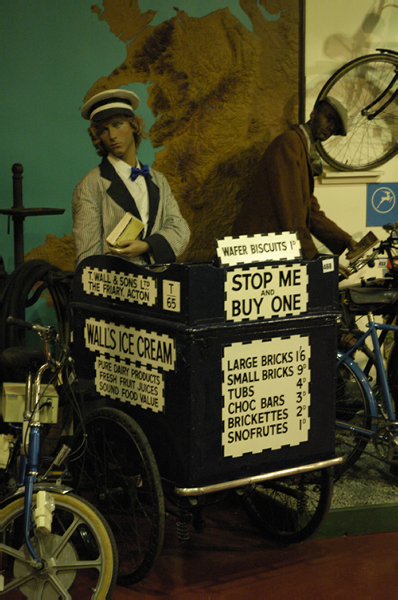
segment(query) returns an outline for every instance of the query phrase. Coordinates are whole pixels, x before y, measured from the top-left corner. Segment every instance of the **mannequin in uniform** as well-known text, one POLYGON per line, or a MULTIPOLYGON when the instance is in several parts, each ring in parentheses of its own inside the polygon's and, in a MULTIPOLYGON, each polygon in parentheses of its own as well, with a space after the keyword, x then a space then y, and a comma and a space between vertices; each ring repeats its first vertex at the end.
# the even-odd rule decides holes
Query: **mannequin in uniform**
POLYGON ((96 254, 111 253, 141 264, 174 262, 187 246, 190 235, 189 228, 181 213, 177 202, 166 179, 160 172, 142 165, 137 158, 137 152, 144 134, 143 119, 134 113, 139 105, 139 98, 132 91, 117 89, 99 93, 90 99, 82 108, 82 117, 90 121, 89 133, 98 154, 103 157, 100 165, 87 173, 76 186, 72 197, 73 232, 75 244, 75 268, 84 257, 96 254), (117 247, 107 245, 106 238, 127 212, 131 212, 145 224, 140 239, 128 240, 117 247))

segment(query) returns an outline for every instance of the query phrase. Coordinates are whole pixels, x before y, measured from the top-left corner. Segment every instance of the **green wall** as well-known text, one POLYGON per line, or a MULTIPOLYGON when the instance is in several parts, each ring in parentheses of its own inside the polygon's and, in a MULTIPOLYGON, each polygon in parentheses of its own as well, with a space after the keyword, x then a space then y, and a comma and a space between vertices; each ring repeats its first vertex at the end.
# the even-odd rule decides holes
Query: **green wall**
MULTIPOLYGON (((0 0, 1 18, 0 54, 3 60, 1 84, 0 208, 7 209, 12 207, 12 164, 21 163, 24 169, 23 188, 24 207, 65 207, 65 213, 61 216, 29 217, 24 222, 25 252, 44 243, 47 232, 60 237, 71 234, 72 223, 70 203, 74 186, 88 170, 99 163, 86 132, 87 123, 80 117, 79 108, 87 91, 98 78, 109 73, 124 60, 127 46, 112 34, 106 21, 101 21, 91 9, 94 0, 0 0)), ((239 0, 178 0, 177 7, 194 17, 199 17, 225 6, 250 30, 252 24, 239 5, 239 0)), ((4 259, 6 271, 10 273, 14 269, 13 227, 7 232, 7 216, 0 215, 0 255, 4 259)), ((142 12, 150 9, 159 11, 151 25, 155 25, 175 15, 175 0, 140 0, 139 5, 142 12)), ((127 86, 141 96, 141 111, 148 129, 153 122, 153 117, 145 102, 148 95, 144 85, 135 84, 127 86)), ((145 141, 140 151, 140 158, 151 164, 154 158, 154 151, 149 141, 145 141)), ((271 21, 279 16, 266 15, 271 21)), ((97 6, 102 9, 102 1, 97 1, 97 6)))
MULTIPOLYGON (((21 163, 24 168, 23 190, 25 207, 65 207, 65 215, 53 217, 30 217, 25 220, 25 251, 44 243, 46 232, 59 236, 71 233, 71 218, 70 201, 73 188, 81 176, 96 164, 96 156, 86 138, 85 123, 77 111, 88 86, 104 72, 111 71, 124 55, 124 46, 109 32, 109 27, 90 11, 91 0, 34 0, 1 0, 1 24, 0 51, 3 58, 3 68, 1 92, 1 154, 0 201, 1 208, 10 208, 12 204, 12 175, 11 168, 14 163, 21 163)), ((7 235, 7 216, 0 215, 0 253, 3 257, 7 272, 13 271, 14 260, 12 227, 11 234, 7 235)))

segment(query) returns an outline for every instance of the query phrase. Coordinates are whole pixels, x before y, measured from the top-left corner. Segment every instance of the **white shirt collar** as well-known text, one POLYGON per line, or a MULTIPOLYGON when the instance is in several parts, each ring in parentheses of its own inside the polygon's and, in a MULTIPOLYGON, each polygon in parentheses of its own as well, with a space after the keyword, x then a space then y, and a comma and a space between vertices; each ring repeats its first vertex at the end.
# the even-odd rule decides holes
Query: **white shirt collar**
MULTIPOLYGON (((131 166, 124 161, 117 158, 108 153, 107 158, 114 167, 117 173, 125 179, 128 180, 130 179, 131 171, 131 166)), ((136 167, 141 168, 140 162, 136 158, 136 167)))

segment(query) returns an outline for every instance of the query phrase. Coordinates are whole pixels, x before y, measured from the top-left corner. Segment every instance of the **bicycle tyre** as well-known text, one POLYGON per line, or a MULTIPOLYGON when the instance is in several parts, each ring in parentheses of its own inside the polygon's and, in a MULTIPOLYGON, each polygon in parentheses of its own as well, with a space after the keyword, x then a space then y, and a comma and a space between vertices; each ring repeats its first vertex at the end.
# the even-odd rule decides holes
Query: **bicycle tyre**
POLYGON ((159 555, 163 545, 165 522, 164 496, 156 461, 148 441, 142 429, 130 416, 115 408, 105 407, 93 410, 79 427, 76 433, 73 445, 74 449, 81 448, 86 439, 84 454, 70 465, 77 492, 94 504, 106 518, 115 536, 119 557, 118 583, 126 585, 140 581, 151 571, 159 555))
MULTIPOLYGON (((337 170, 350 171, 358 171, 371 169, 380 166, 392 158, 398 152, 398 96, 377 116, 370 121, 361 111, 378 97, 392 79, 397 69, 398 59, 394 55, 381 53, 367 55, 353 60, 344 65, 334 73, 321 90, 316 102, 320 101, 326 96, 330 95, 338 100, 346 107, 348 114, 348 131, 347 136, 333 136, 324 142, 318 142, 317 147, 320 155, 326 162, 337 170)), ((384 99, 388 100, 398 88, 398 81, 384 99)))
POLYGON ((323 469, 290 476, 282 479, 274 480, 265 483, 244 488, 242 498, 244 508, 255 526, 259 528, 267 538, 277 542, 290 543, 301 542, 313 535, 327 515, 330 506, 333 490, 333 469, 323 469))
POLYGON ((63 271, 59 268, 41 259, 34 259, 21 264, 8 277, 1 297, 0 316, 0 352, 11 346, 25 346, 25 331, 10 326, 5 322, 9 315, 25 320, 26 316, 26 309, 35 305, 44 291, 48 291, 54 307, 60 340, 64 344, 68 344, 70 340, 70 333, 71 313, 69 304, 73 273, 63 271))
POLYGON ((337 367, 336 390, 336 415, 335 438, 335 448, 336 456, 345 456, 345 459, 340 468, 340 474, 342 474, 352 467, 359 458, 365 449, 368 442, 368 438, 362 436, 357 432, 343 427, 354 426, 369 430, 371 426, 371 420, 369 403, 368 398, 358 377, 348 363, 342 361, 337 367))
MULTIPOLYGON (((2 537, 2 569, 5 576, 5 587, 3 593, 18 589, 27 599, 36 600, 60 597, 64 598, 95 599, 111 598, 117 575, 117 553, 116 544, 109 526, 101 514, 85 500, 72 494, 65 494, 51 491, 55 504, 51 534, 42 534, 35 528, 31 541, 39 555, 46 560, 47 569, 43 571, 35 571, 30 564, 31 558, 23 539, 24 497, 15 499, 2 508, 2 521, 1 525, 2 537)), ((37 495, 33 494, 33 506, 37 495)))
POLYGON ((398 405, 398 346, 395 340, 389 352, 387 362, 387 371, 388 383, 394 407, 395 412, 398 405))

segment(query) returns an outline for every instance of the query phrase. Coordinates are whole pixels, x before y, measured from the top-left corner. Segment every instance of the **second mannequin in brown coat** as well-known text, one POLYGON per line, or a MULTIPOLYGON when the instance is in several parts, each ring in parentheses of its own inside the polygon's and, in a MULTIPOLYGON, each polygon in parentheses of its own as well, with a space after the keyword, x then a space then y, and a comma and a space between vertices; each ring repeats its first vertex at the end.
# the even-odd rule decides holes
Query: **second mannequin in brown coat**
POLYGON ((309 147, 310 141, 323 140, 338 133, 341 126, 339 115, 326 101, 314 108, 309 122, 303 127, 295 126, 284 132, 272 141, 262 156, 254 179, 250 197, 244 204, 234 224, 232 235, 249 235, 259 233, 290 231, 297 231, 304 259, 312 259, 318 251, 312 238, 312 234, 327 247, 332 253, 340 255, 344 250, 353 248, 355 243, 351 236, 326 217, 314 195, 314 174, 311 164, 309 147))

